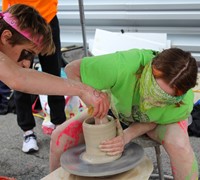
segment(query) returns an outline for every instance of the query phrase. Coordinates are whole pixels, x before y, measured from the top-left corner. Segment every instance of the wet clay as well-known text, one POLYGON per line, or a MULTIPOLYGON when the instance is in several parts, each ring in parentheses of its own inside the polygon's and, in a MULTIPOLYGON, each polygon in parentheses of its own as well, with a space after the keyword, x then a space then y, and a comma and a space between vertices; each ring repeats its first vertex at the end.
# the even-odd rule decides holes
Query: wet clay
POLYGON ((86 147, 86 151, 81 155, 81 157, 83 160, 93 164, 98 164, 110 162, 115 160, 122 156, 121 155, 110 156, 108 155, 104 152, 100 151, 99 147, 98 147, 100 143, 101 142, 115 137, 117 133, 115 120, 112 117, 108 116, 108 120, 106 123, 100 124, 95 124, 95 120, 94 118, 86 119, 83 123, 83 132, 85 140, 86 147))

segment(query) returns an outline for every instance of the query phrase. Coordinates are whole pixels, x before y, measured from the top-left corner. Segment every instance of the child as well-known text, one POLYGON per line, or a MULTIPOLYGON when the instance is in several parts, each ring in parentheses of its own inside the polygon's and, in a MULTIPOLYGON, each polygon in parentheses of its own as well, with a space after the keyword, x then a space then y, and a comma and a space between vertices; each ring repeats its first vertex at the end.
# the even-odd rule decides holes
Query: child
MULTIPOLYGON (((60 66, 61 62, 61 51, 60 35, 59 22, 56 14, 57 12, 58 0, 49 0, 47 4, 45 0, 37 0, 33 1, 27 0, 2 0, 2 10, 6 10, 10 6, 16 4, 25 4, 34 7, 47 22, 50 26, 52 30, 52 35, 55 47, 55 52, 50 55, 43 55, 39 54, 38 56, 39 62, 41 66, 42 71, 53 75, 60 76, 60 72, 61 70, 60 66)), ((33 115, 31 107, 32 107, 32 101, 31 96, 32 95, 17 91, 14 91, 14 97, 16 108, 17 120, 18 126, 22 129, 23 133, 23 140, 22 151, 26 153, 37 151, 40 149, 37 142, 37 137, 34 131, 34 127, 36 126, 35 119, 33 115)), ((42 125, 43 133, 50 135, 57 125, 61 124, 66 121, 65 110, 65 100, 64 96, 47 96, 48 104, 50 108, 50 121, 44 121, 42 125), (47 122, 50 124, 45 124, 47 122)), ((45 116, 45 120, 46 118, 49 116, 45 116)))
POLYGON ((28 69, 30 66, 35 56, 39 54, 46 55, 52 54, 55 50, 54 44, 53 42, 51 28, 35 9, 29 6, 20 4, 16 4, 8 8, 8 10, 4 12, 0 13, 0 80, 12 89, 20 91, 27 93, 37 94, 60 95, 66 95, 71 96, 76 95, 80 97, 87 105, 93 106, 94 110, 92 114, 96 117, 104 117, 108 110, 109 106, 109 102, 106 94, 104 93, 97 97, 94 93, 95 89, 76 81, 65 79, 31 69, 28 69))

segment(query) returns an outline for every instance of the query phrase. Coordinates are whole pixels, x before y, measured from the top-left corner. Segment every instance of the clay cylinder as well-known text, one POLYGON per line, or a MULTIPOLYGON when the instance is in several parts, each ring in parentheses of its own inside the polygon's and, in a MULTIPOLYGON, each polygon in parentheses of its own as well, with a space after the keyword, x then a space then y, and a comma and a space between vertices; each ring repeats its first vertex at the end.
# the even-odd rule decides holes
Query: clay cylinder
POLYGON ((116 136, 117 135, 116 124, 113 118, 109 116, 108 117, 108 122, 104 124, 95 124, 95 122, 94 118, 86 119, 83 123, 83 131, 85 140, 86 148, 86 152, 83 153, 82 158, 84 160, 90 163, 95 164, 105 163, 113 161, 119 158, 122 155, 118 155, 112 156, 108 155, 104 152, 100 151, 99 146, 100 142, 110 139, 116 136))

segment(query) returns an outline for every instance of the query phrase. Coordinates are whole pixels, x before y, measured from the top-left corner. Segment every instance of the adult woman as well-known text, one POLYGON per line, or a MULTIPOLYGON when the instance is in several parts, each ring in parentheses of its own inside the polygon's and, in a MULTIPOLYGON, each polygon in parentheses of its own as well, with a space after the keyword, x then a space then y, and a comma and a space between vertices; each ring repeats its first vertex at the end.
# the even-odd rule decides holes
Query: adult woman
MULTIPOLYGON (((159 53, 151 50, 143 50, 133 49, 96 57, 85 58, 81 60, 74 61, 66 67, 66 71, 69 78, 81 81, 98 89, 110 91, 112 98, 112 106, 114 110, 114 114, 119 118, 121 123, 125 128, 122 135, 110 140, 100 143, 100 149, 110 155, 114 155, 123 152, 125 144, 129 143, 132 139, 146 133, 151 138, 161 143, 169 155, 174 177, 176 180, 191 179, 198 179, 198 165, 193 151, 189 142, 189 138, 187 132, 187 119, 193 107, 193 93, 191 88, 195 86, 197 78, 197 65, 195 60, 190 53, 177 48, 170 48, 159 53)), ((55 162, 55 156, 59 156, 66 148, 64 149, 61 142, 68 142, 69 137, 64 136, 60 143, 55 144, 60 134, 68 129, 71 125, 66 122, 61 128, 54 132, 51 143, 51 154, 50 168, 56 167, 55 162)), ((64 143, 65 147, 71 148, 64 143)), ((83 136, 81 131, 79 137, 83 136)))

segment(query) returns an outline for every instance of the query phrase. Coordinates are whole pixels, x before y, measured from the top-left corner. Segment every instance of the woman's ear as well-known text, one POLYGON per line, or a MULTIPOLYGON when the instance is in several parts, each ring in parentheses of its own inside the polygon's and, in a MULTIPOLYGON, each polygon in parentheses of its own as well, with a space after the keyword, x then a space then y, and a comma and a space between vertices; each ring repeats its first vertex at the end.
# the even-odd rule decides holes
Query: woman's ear
POLYGON ((8 40, 12 37, 12 34, 10 30, 4 30, 1 35, 1 42, 4 46, 7 42, 8 44, 8 40))
POLYGON ((158 78, 162 77, 162 72, 156 69, 156 68, 153 64, 152 69, 152 73, 154 77, 154 78, 158 78))

